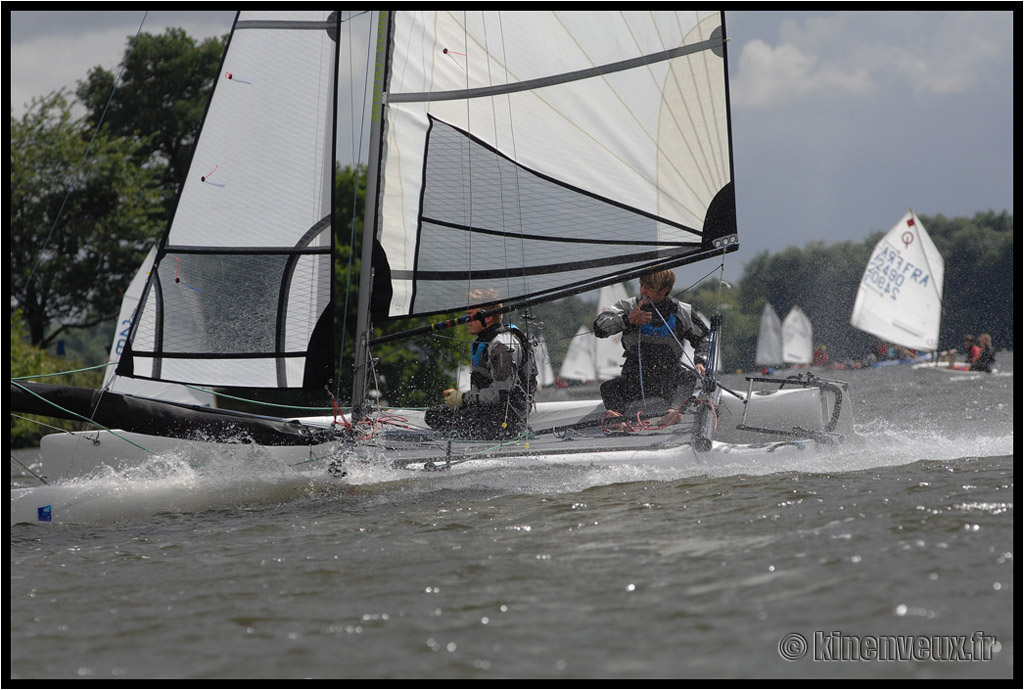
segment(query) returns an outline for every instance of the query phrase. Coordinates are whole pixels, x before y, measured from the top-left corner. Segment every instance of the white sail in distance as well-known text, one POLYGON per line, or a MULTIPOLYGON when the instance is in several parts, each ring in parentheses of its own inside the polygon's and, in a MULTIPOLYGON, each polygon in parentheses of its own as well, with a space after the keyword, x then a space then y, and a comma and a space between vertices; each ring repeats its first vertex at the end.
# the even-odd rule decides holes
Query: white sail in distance
POLYGON ((595 346, 597 341, 589 327, 581 325, 571 341, 560 369, 559 376, 566 380, 585 382, 592 382, 597 381, 595 346))
POLYGON ((555 377, 546 342, 542 336, 540 336, 534 350, 535 361, 537 369, 538 387, 548 387, 555 384, 555 377))
POLYGON ((783 361, 788 364, 811 364, 813 360, 813 332, 810 321, 798 306, 794 306, 787 315, 782 325, 782 351, 783 361))
POLYGON ((784 363, 782 341, 782 324, 778 316, 770 304, 766 302, 761 318, 755 361, 759 365, 778 365, 784 363))
POLYGON ((918 217, 911 209, 876 245, 862 277, 851 317, 851 325, 884 341, 914 350, 931 351, 937 349, 941 316, 944 273, 944 261, 918 217))
MULTIPOLYGON (((620 376, 623 359, 623 348, 621 342, 621 334, 615 334, 606 338, 597 338, 591 333, 589 337, 595 339, 594 351, 596 376, 598 381, 606 381, 620 376)), ((603 310, 629 297, 623 282, 601 288, 599 292, 598 303, 598 313, 603 310)))

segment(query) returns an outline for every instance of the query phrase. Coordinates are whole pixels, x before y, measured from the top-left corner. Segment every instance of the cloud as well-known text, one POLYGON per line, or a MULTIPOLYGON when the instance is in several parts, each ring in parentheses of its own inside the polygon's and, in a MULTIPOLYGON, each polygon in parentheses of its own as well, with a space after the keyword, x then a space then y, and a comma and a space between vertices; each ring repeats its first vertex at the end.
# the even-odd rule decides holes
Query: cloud
POLYGON ((800 98, 857 95, 885 89, 904 89, 917 94, 945 95, 959 94, 994 83, 993 68, 1007 53, 1003 44, 1013 45, 1012 12, 850 12, 783 21, 778 30, 778 43, 773 45, 761 37, 743 43, 730 85, 735 105, 758 109, 779 107, 800 98))
POLYGON ((747 43, 742 49, 738 74, 731 80, 731 91, 735 105, 754 108, 774 106, 790 102, 796 96, 805 96, 826 91, 863 92, 870 87, 869 75, 862 69, 844 71, 842 67, 833 63, 824 62, 818 57, 804 52, 794 44, 784 44, 774 48, 759 38, 747 43))

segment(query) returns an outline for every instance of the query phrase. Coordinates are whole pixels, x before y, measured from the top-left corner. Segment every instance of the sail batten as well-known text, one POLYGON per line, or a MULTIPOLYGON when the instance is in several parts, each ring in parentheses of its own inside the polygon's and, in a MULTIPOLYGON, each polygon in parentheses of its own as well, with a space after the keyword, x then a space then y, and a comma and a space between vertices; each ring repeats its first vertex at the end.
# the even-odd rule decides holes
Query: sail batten
POLYGON ((544 77, 511 84, 507 84, 444 92, 392 93, 386 99, 388 103, 408 103, 453 100, 470 100, 476 98, 491 97, 523 91, 534 90, 578 80, 593 78, 656 63, 705 50, 711 50, 722 45, 722 40, 709 40, 697 44, 684 46, 618 63, 594 67, 569 73, 544 77))

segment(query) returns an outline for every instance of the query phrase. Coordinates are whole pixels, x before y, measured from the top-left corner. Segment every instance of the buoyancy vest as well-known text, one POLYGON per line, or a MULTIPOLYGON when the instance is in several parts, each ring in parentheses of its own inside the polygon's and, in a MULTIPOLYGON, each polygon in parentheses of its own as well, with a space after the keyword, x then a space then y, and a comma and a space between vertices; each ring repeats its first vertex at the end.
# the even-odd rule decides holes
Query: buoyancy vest
POLYGON ((513 406, 521 415, 525 415, 532 403, 532 399, 537 387, 537 372, 532 348, 526 335, 514 325, 497 324, 481 332, 472 345, 472 366, 470 378, 471 392, 478 393, 492 387, 498 390, 497 402, 513 406), (491 369, 491 347, 497 337, 506 333, 511 334, 520 349, 521 354, 514 373, 507 381, 494 381, 491 369))

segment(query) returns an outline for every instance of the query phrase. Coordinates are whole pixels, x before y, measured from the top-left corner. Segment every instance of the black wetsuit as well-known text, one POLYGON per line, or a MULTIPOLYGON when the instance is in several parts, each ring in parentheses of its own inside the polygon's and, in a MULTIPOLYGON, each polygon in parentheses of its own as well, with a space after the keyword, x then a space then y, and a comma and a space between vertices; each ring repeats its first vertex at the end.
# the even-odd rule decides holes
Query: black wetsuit
POLYGON ((425 414, 425 421, 433 429, 465 438, 486 439, 498 439, 511 438, 526 430, 528 415, 537 385, 537 374, 532 349, 525 335, 516 327, 497 324, 479 333, 473 344, 473 365, 470 380, 470 391, 463 395, 463 406, 454 409, 445 405, 430 408, 425 414))

